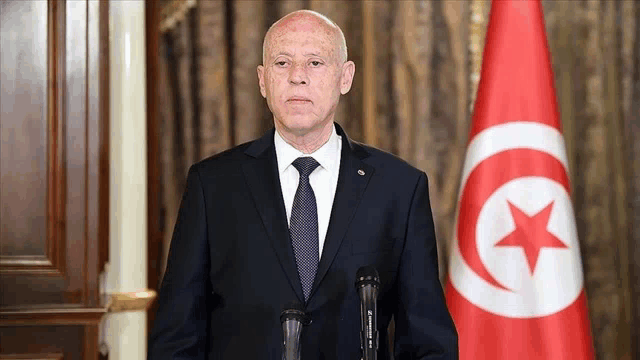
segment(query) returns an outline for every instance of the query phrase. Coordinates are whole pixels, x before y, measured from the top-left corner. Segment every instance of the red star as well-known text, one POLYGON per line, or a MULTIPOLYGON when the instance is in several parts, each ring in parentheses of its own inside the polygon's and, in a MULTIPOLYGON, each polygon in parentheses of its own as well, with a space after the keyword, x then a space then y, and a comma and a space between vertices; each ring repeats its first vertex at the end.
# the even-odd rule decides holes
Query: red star
POLYGON ((529 216, 513 204, 508 202, 511 213, 516 226, 516 229, 498 242, 495 246, 518 246, 522 247, 525 253, 529 267, 530 272, 533 276, 541 247, 554 248, 567 248, 567 246, 554 235, 546 229, 549 219, 553 204, 553 201, 543 209, 533 216, 529 216))

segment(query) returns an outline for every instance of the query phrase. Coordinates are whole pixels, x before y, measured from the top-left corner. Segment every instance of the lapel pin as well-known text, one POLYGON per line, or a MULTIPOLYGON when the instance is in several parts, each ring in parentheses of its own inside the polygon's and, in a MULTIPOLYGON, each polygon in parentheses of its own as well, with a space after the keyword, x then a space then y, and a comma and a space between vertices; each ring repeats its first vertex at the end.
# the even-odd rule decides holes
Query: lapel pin
POLYGON ((360 170, 359 168, 358 173, 360 176, 364 176, 365 174, 365 173, 361 168, 360 170))

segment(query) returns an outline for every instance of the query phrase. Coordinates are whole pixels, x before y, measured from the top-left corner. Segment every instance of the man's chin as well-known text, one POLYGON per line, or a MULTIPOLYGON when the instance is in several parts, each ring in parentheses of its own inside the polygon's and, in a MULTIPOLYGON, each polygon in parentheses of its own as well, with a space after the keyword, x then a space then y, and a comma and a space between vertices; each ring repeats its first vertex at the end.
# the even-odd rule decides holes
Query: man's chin
POLYGON ((313 132, 321 132, 324 127, 325 127, 326 123, 324 122, 321 123, 316 120, 301 121, 295 120, 297 121, 283 122, 284 128, 283 130, 295 136, 300 137, 307 135, 313 132))

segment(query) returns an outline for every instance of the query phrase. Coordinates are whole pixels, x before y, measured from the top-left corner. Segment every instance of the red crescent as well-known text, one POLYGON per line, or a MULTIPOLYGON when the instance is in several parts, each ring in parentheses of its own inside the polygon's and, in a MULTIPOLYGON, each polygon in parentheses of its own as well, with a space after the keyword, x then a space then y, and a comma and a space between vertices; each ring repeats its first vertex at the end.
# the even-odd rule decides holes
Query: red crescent
POLYGON ((534 176, 544 177, 561 184, 570 195, 569 179, 566 170, 561 162, 550 154, 541 151, 530 149, 510 149, 491 156, 481 162, 470 174, 461 195, 459 208, 460 210, 457 227, 458 244, 462 258, 474 272, 487 282, 499 288, 509 291, 510 290, 498 282, 489 272, 479 256, 476 238, 476 230, 479 214, 487 199, 501 186, 510 181, 521 177, 534 176))

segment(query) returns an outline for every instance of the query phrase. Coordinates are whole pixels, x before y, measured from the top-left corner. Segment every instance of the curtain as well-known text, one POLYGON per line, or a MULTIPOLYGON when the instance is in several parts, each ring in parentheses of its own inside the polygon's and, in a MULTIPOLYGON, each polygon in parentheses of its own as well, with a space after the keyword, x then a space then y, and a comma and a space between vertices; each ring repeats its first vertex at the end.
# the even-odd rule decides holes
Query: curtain
MULTIPOLYGON (((441 279, 446 280, 448 248, 452 235, 461 170, 466 148, 470 117, 481 64, 483 43, 490 3, 486 1, 303 0, 163 1, 158 81, 157 93, 160 100, 160 149, 164 261, 189 167, 194 162, 261 135, 272 126, 272 118, 258 88, 256 66, 262 62, 262 39, 270 24, 290 11, 310 8, 328 16, 344 30, 350 59, 357 63, 353 88, 340 102, 335 118, 352 138, 396 154, 427 173, 439 247, 441 279)), ((598 359, 639 359, 640 295, 640 230, 640 157, 640 6, 632 1, 544 1, 543 6, 556 83, 556 89, 570 165, 572 195, 577 221, 591 322, 598 359)))

